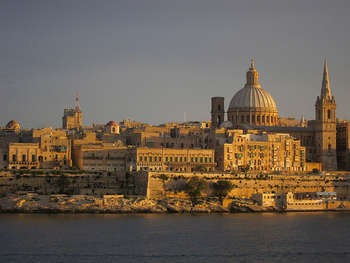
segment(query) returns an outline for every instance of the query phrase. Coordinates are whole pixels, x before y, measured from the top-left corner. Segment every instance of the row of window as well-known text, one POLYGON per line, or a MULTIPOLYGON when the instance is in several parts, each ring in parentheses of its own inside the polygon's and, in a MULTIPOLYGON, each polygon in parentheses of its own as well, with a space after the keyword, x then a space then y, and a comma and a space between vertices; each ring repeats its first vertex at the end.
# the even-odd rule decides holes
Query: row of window
MULTIPOLYGON (((262 121, 260 122, 264 123, 271 123, 269 122, 273 123, 277 122, 277 117, 269 116, 261 115, 263 116, 257 115, 256 118, 256 122, 260 123, 258 122, 262 121)), ((241 122, 250 122, 250 115, 245 115, 247 116, 242 115, 240 119, 241 122)), ((255 122, 255 115, 252 115, 252 122, 255 122)), ((238 122, 239 118, 240 117, 236 116, 236 122, 238 122)), ((233 117, 231 121, 233 122, 233 117)))
MULTIPOLYGON (((139 161, 150 162, 160 162, 162 161, 162 157, 153 156, 155 157, 149 156, 140 156, 139 159, 139 161)), ((210 164, 212 162, 212 158, 210 157, 192 157, 190 158, 191 162, 193 162, 208 163, 208 160, 210 164)), ((165 162, 187 162, 187 157, 175 157, 169 156, 171 157, 165 157, 165 162)))
MULTIPOLYGON (((16 162, 20 160, 22 162, 27 162, 29 161, 29 157, 28 159, 27 155, 23 154, 21 159, 17 158, 17 156, 18 155, 14 154, 12 156, 12 162, 16 162)), ((32 156, 31 154, 31 160, 32 162, 36 162, 37 160, 37 156, 33 154, 32 156)), ((41 163, 43 161, 43 157, 42 156, 38 156, 40 157, 38 158, 41 163)), ((7 159, 7 155, 4 155, 3 158, 4 161, 8 160, 7 159)), ((56 153, 55 157, 56 161, 58 159, 58 155, 56 153)), ((66 160, 66 155, 64 155, 64 160, 66 160)), ((48 157, 45 157, 45 161, 47 158, 48 157)))

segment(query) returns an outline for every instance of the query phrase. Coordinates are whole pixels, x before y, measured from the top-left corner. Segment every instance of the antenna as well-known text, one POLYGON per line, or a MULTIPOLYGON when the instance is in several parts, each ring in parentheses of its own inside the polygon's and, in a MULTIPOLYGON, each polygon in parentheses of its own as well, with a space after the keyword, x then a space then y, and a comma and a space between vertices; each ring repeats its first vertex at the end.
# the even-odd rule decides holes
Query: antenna
POLYGON ((79 92, 76 93, 75 104, 75 111, 78 112, 80 111, 79 102, 79 92))

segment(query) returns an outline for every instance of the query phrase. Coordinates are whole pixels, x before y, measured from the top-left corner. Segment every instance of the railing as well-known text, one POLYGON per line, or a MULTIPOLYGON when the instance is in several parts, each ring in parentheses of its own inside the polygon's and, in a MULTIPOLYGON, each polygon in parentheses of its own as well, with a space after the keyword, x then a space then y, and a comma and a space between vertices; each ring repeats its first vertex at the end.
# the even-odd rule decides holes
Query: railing
POLYGON ((13 165, 38 165, 38 162, 36 161, 32 162, 34 161, 31 162, 27 161, 13 161, 8 164, 13 165))

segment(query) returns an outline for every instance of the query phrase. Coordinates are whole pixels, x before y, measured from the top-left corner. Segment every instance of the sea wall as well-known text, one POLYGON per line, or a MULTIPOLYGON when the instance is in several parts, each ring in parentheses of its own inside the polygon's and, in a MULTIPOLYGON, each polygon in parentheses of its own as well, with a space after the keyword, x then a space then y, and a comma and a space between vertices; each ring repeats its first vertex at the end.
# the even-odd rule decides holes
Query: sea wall
MULTIPOLYGON (((221 180, 226 180, 231 182, 234 187, 229 194, 229 196, 239 198, 250 198, 253 194, 270 192, 281 193, 291 192, 295 193, 310 192, 322 192, 320 191, 336 192, 339 199, 350 199, 350 177, 346 175, 252 175, 240 174, 236 175, 216 173, 182 173, 160 172, 149 172, 148 176, 147 197, 151 199, 159 199, 172 197, 179 198, 185 198, 187 195, 180 187, 190 178, 194 176, 205 179, 210 182, 215 182, 221 180)), ((210 193, 202 192, 203 196, 210 196, 210 193)))

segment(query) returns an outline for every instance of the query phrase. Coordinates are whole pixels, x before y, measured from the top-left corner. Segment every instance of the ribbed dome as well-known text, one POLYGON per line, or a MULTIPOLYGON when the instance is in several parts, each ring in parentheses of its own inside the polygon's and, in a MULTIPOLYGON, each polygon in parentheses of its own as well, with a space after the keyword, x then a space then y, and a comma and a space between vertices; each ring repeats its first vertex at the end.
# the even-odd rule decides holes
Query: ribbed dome
POLYGON ((252 110, 260 111, 277 113, 277 109, 275 101, 272 97, 268 92, 261 88, 259 81, 259 74, 256 70, 254 60, 252 60, 251 65, 247 74, 247 81, 244 87, 235 94, 232 99, 229 105, 228 112, 232 111, 247 110, 251 111, 252 110))
POLYGON ((246 86, 237 92, 232 99, 229 105, 228 111, 238 110, 238 108, 243 108, 247 109, 256 108, 256 110, 262 111, 273 112, 277 112, 277 108, 274 100, 270 94, 259 86, 258 85, 254 86, 250 86, 246 85, 246 86))

